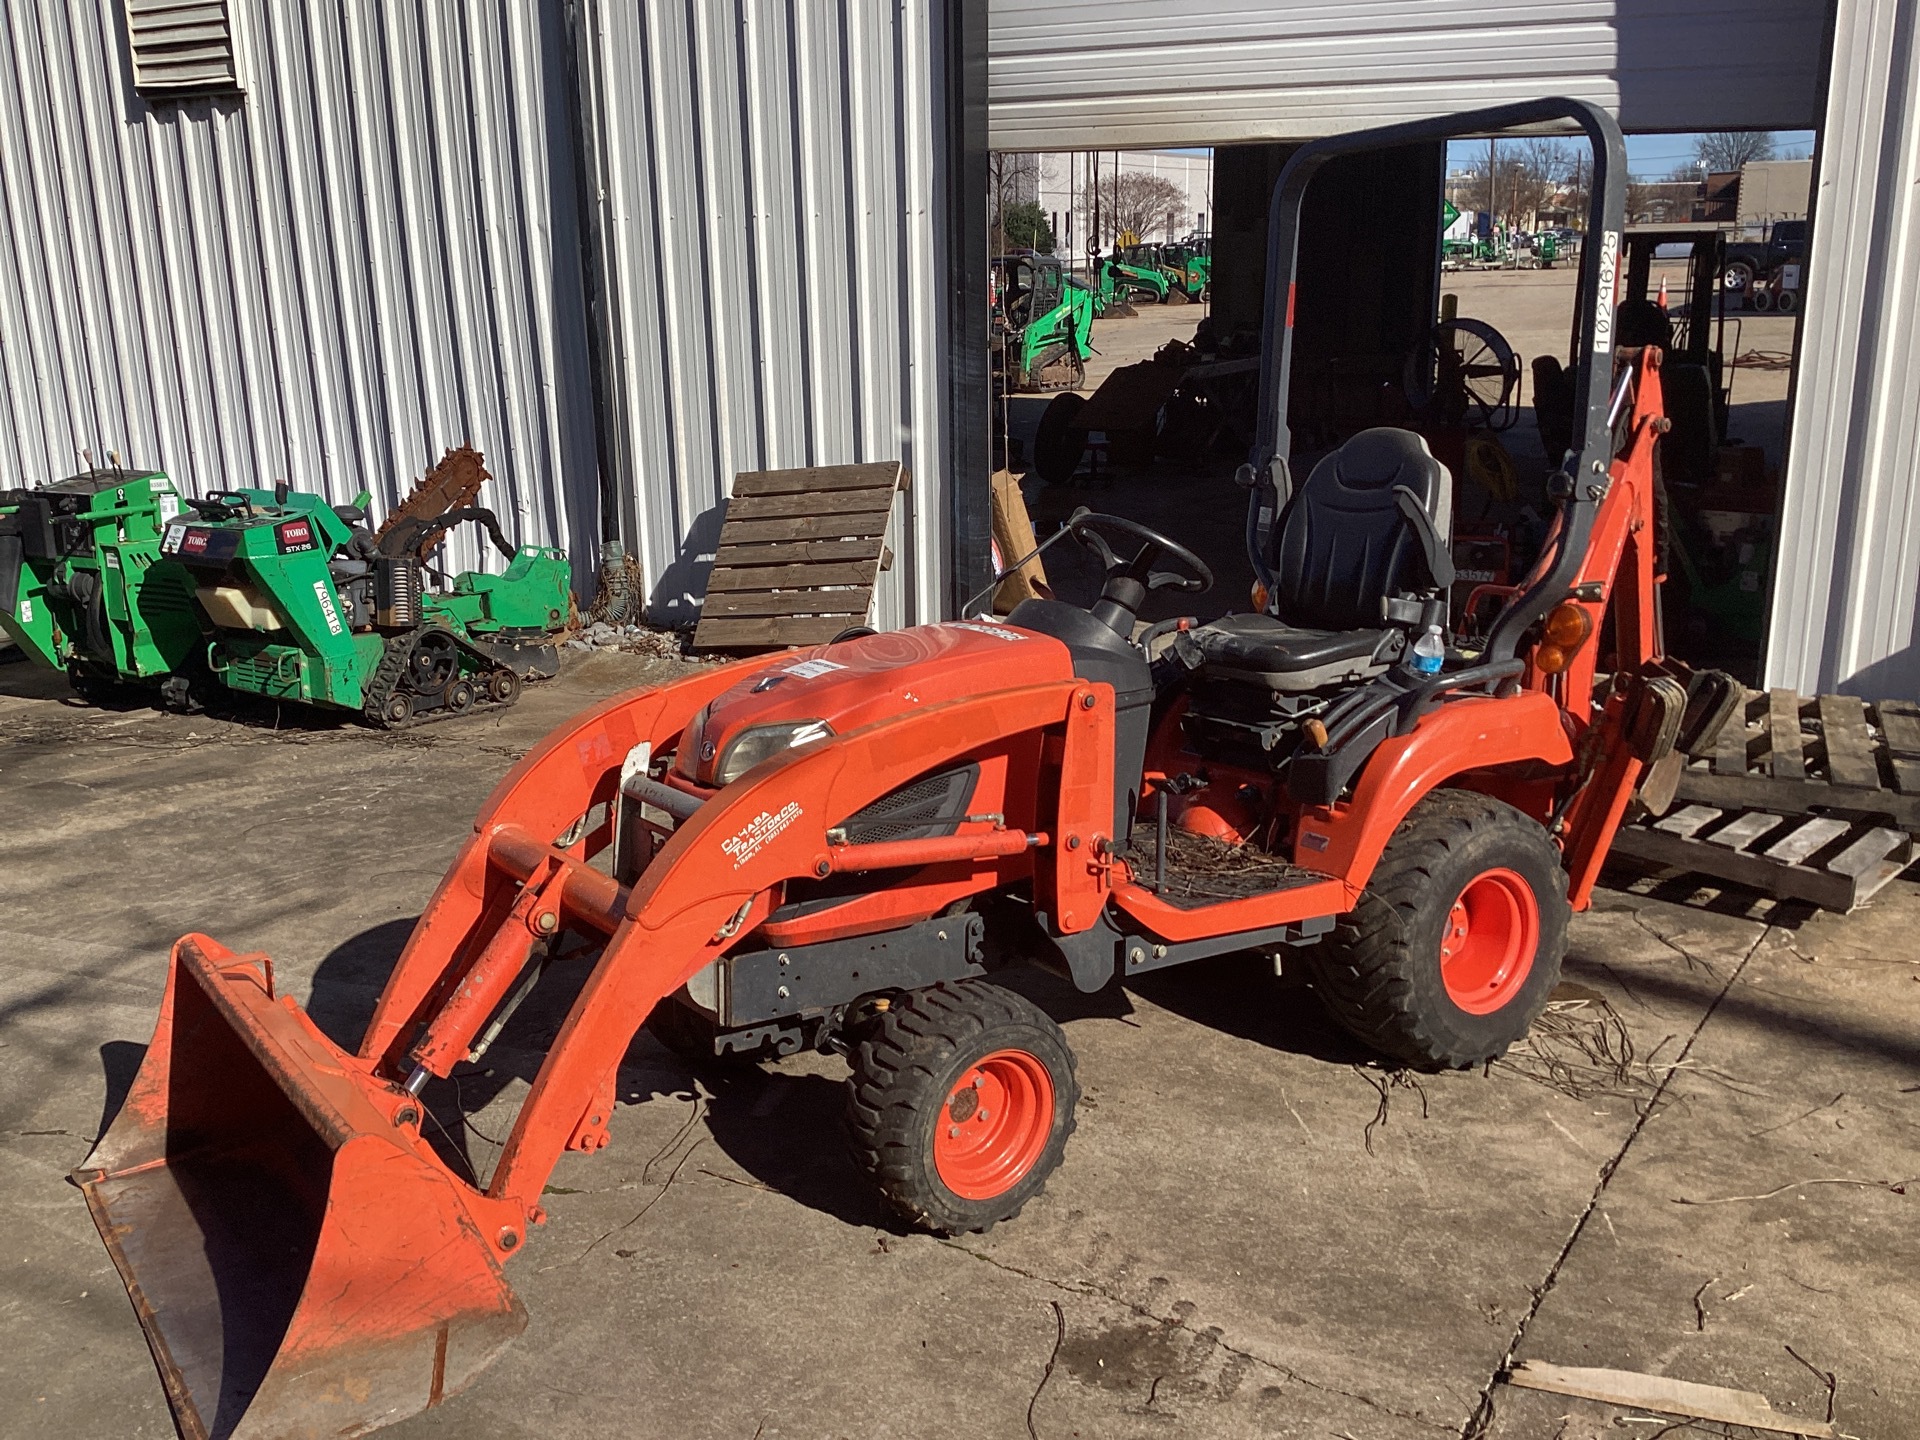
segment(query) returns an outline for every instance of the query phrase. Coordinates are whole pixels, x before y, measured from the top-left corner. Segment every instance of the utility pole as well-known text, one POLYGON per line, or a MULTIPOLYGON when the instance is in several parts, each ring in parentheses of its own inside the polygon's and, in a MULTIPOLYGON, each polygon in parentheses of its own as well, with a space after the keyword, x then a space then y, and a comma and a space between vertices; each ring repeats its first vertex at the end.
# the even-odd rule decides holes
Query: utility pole
POLYGON ((1489 137, 1489 171, 1488 175, 1489 195, 1489 212, 1490 226, 1497 227, 1498 221, 1497 192, 1497 139, 1489 137))
POLYGON ((1092 196, 1091 225, 1088 238, 1088 253, 1100 247, 1101 235, 1101 198, 1099 182, 1099 158, 1097 150, 1089 153, 1091 192, 1092 196))

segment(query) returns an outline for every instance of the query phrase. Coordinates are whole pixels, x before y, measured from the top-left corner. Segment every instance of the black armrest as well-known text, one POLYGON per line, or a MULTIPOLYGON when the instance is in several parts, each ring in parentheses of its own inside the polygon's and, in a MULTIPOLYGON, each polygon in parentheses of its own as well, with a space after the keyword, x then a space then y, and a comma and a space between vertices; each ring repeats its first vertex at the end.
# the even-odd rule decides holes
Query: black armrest
POLYGON ((1402 515, 1414 529, 1420 538, 1429 573, 1435 585, 1443 591, 1449 589, 1455 581, 1455 570, 1447 544, 1440 536, 1426 508, 1412 490, 1406 486, 1396 485, 1394 489, 1395 500, 1402 515))

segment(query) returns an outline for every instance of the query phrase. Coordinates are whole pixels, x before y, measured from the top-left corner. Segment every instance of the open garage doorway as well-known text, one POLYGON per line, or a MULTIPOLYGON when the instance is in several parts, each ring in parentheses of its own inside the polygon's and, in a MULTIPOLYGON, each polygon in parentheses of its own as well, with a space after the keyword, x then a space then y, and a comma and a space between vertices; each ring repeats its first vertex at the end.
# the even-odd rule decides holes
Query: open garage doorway
MULTIPOLYGON (((1207 595, 1152 595, 1144 613, 1152 621, 1187 613, 1202 621, 1254 607, 1246 543, 1247 493, 1234 480, 1253 443, 1265 289, 1266 220, 1273 184, 1296 146, 1243 145, 1159 154, 1206 176, 1206 192, 1194 183, 1185 240, 1155 240, 1180 228, 1138 218, 1126 205, 1143 154, 1106 152, 1079 160, 1073 234, 1053 234, 1056 259, 1018 255, 1018 202, 995 208, 1016 218, 1004 263, 996 267, 996 412, 1004 429, 1002 455, 1043 538, 1080 506, 1122 514, 1175 536, 1207 560, 1218 581, 1207 595), (1034 325, 1047 306, 1056 307, 1045 331, 1055 357, 1066 343, 1067 311, 1078 299, 1092 314, 1083 370, 1066 363, 1042 372, 1034 325), (1044 288, 1036 302, 1021 292, 1030 272, 1044 288)), ((1443 182, 1443 148, 1434 146, 1342 157, 1329 164, 1307 198, 1293 395, 1296 464, 1307 463, 1361 427, 1404 418, 1405 406, 1379 408, 1381 387, 1400 393, 1408 356, 1426 338, 1436 297, 1438 223, 1432 202, 1443 182)), ((1048 581, 1063 598, 1089 603, 1099 593, 1100 573, 1088 557, 1059 546, 1046 559, 1048 581)), ((1003 156, 997 174, 1019 173, 1003 156)))
MULTIPOLYGON (((1145 242, 1113 203, 1141 162, 1125 153, 996 157, 995 214, 1011 217, 995 249, 1036 255, 995 269, 999 451, 1043 537, 1079 505, 1126 514, 1193 545, 1221 578, 1209 596, 1154 599, 1204 620, 1249 607, 1244 494, 1232 480, 1249 447, 1265 290, 1266 215, 1273 183, 1296 146, 1260 144, 1168 153, 1207 177, 1175 227, 1159 216, 1145 242), (1056 313, 1052 359, 1032 346, 1014 361, 1005 309, 1009 294, 1027 324, 1041 312, 1018 289, 1034 284, 1056 313), (1164 261, 1175 230, 1204 237, 1208 277, 1189 297, 1179 293, 1164 261), (1087 320, 1077 340, 1069 328, 1076 303, 1087 320)), ((1418 427, 1455 475, 1454 544, 1463 612, 1478 585, 1500 586, 1522 574, 1545 534, 1547 480, 1565 449, 1563 374, 1569 358, 1590 161, 1583 144, 1551 137, 1521 137, 1342 157, 1312 190, 1302 238, 1292 394, 1295 474, 1356 431, 1378 423, 1418 427)), ((1789 400, 1800 319, 1812 132, 1630 136, 1628 212, 1617 299, 1623 343, 1661 343, 1669 352, 1673 431, 1663 447, 1668 506, 1667 644, 1678 657, 1759 683, 1771 584, 1789 400)), ((1091 599, 1099 580, 1091 564, 1061 546, 1048 555, 1049 579, 1066 599, 1091 599)))
MULTIPOLYGON (((993 155, 989 167, 993 294, 992 359, 996 458, 1019 485, 1034 527, 1044 538, 1080 505, 1120 513, 1175 535, 1202 552, 1223 580, 1211 596, 1185 598, 1211 616, 1246 607, 1246 564, 1241 534, 1246 498, 1231 482, 1251 435, 1238 432, 1197 439, 1172 383, 1197 359, 1216 357, 1215 155, 1210 148, 993 155)), ((1090 603, 1100 588, 1099 568, 1072 546, 1059 546, 1045 556, 1048 582, 1064 598, 1090 603)), ((1234 354, 1257 366, 1257 334, 1234 354)), ((1242 364, 1237 382, 1251 402, 1251 376, 1242 364)))
MULTIPOLYGON (((1729 671, 1752 686, 1760 682, 1776 542, 1789 401, 1799 328, 1815 135, 1804 131, 1629 136, 1628 224, 1620 266, 1617 314, 1621 344, 1657 343, 1668 352, 1666 396, 1674 428, 1662 445, 1668 581, 1663 593, 1668 647, 1680 659, 1729 671)), ((1527 552, 1542 508, 1538 491, 1564 443, 1560 375, 1570 345, 1587 168, 1582 148, 1553 137, 1457 142, 1449 148, 1444 198, 1439 317, 1460 327, 1463 357, 1473 369, 1479 421, 1454 537, 1463 565, 1494 575, 1527 552)))

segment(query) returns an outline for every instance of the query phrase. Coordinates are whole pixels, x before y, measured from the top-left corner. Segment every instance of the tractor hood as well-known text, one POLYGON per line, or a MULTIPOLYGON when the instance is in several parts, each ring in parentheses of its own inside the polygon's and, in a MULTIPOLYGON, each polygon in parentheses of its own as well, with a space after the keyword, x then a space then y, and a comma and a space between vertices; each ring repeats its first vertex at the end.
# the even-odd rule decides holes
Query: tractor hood
POLYGON ((1073 678, 1073 664, 1066 646, 1049 636, 997 622, 963 621, 922 626, 791 652, 720 695, 694 717, 681 738, 674 769, 700 785, 725 785, 763 760, 828 734, 840 734, 921 707, 1005 688, 1073 678))

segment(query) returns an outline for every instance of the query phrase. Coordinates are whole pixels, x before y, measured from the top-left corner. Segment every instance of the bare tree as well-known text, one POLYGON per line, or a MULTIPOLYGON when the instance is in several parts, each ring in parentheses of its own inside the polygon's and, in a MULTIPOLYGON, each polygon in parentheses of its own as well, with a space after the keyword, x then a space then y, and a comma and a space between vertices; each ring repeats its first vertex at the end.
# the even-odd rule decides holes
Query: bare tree
POLYGON ((1520 142, 1520 155, 1525 168, 1546 188, 1557 189, 1569 181, 1573 175, 1576 147, 1563 140, 1547 136, 1527 137, 1520 142))
MULTIPOLYGON (((1119 234, 1130 232, 1138 236, 1172 239, 1190 218, 1185 193, 1180 186, 1161 176, 1142 171, 1127 171, 1117 174, 1103 173, 1098 180, 1098 202, 1100 227, 1106 234, 1093 237, 1102 246, 1119 234)), ((1091 188, 1077 199, 1077 210, 1086 222, 1091 236, 1095 200, 1091 188)))
POLYGON ((1535 224, 1537 213, 1574 182, 1576 151, 1565 142, 1549 137, 1534 137, 1491 147, 1492 170, 1485 158, 1469 169, 1459 193, 1467 208, 1491 214, 1498 221, 1515 225, 1535 224), (1489 190, 1490 174, 1494 182, 1489 190))
POLYGON ((1591 189, 1592 169, 1591 157, 1584 146, 1573 145, 1569 165, 1560 183, 1560 193, 1568 209, 1576 219, 1576 223, 1584 228, 1591 189))
POLYGON ((1754 131, 1710 132, 1699 135, 1695 142, 1695 158, 1713 172, 1733 172, 1741 170, 1747 163, 1773 159, 1775 154, 1775 141, 1772 132, 1754 131))
POLYGON ((1018 204, 1038 198, 1039 159, 1037 155, 1026 153, 991 152, 989 160, 991 249, 994 255, 1004 254, 1007 248, 1005 224, 1008 212, 1018 204))

